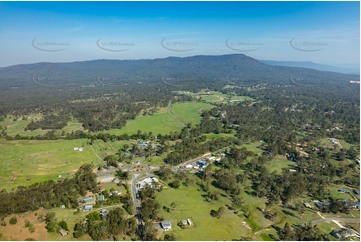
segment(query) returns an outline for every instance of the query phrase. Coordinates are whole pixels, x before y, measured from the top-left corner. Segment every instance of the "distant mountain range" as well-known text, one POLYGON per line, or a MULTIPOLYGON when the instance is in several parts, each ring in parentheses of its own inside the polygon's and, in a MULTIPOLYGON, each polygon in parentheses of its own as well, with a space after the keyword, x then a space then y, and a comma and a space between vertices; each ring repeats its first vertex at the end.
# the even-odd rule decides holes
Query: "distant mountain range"
POLYGON ((320 71, 314 69, 273 65, 277 63, 263 63, 266 61, 260 61, 242 54, 234 54, 232 55, 179 57, 172 57, 156 59, 134 60, 97 60, 62 63, 42 63, 17 65, 6 67, 0 69, 0 88, 14 88, 34 86, 36 84, 42 84, 52 86, 62 86, 66 85, 81 86, 105 82, 118 84, 143 83, 161 82, 163 80, 169 83, 181 83, 185 81, 194 81, 213 84, 218 83, 230 84, 234 83, 247 85, 261 83, 286 84, 292 84, 296 82, 299 84, 327 84, 344 85, 351 80, 359 80, 359 76, 357 75, 320 71))
POLYGON ((320 64, 308 61, 282 61, 264 60, 260 60, 260 62, 270 65, 277 66, 299 67, 304 68, 308 68, 323 71, 328 71, 341 73, 350 74, 360 74, 360 71, 359 66, 353 65, 347 67, 333 66, 320 64))

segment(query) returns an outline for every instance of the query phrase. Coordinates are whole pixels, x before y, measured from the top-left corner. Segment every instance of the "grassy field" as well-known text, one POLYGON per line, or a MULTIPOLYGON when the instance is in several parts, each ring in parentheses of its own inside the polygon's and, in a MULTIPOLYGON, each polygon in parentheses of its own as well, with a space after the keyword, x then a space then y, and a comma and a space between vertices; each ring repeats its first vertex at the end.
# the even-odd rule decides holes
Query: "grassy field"
POLYGON ((102 160, 107 155, 112 154, 123 146, 123 141, 110 142, 106 143, 100 140, 95 141, 93 145, 88 145, 86 139, 68 140, 42 141, 29 140, 7 141, 2 139, 0 142, 0 188, 10 189, 22 185, 28 185, 37 182, 45 181, 51 179, 57 179, 60 174, 63 178, 71 175, 83 164, 88 163, 96 165, 103 164, 102 160), (85 146, 82 152, 72 150, 75 147, 80 147, 85 146))
POLYGON ((252 142, 254 143, 243 144, 239 145, 239 148, 244 147, 249 151, 251 151, 255 153, 255 154, 259 154, 259 155, 264 151, 259 147, 263 144, 260 142, 252 142))
MULTIPOLYGON (((135 120, 131 120, 127 122, 126 126, 121 129, 113 129, 106 131, 109 133, 118 135, 126 133, 131 134, 137 133, 138 129, 144 132, 151 132, 154 134, 167 134, 173 131, 179 131, 182 129, 182 125, 177 122, 168 112, 168 108, 163 108, 158 111, 152 115, 138 116, 135 120)), ((202 110, 207 110, 213 107, 212 105, 198 102, 188 102, 184 103, 176 103, 172 105, 172 110, 175 116, 177 116, 182 122, 196 124, 200 123, 201 118, 200 114, 202 110)))
MULTIPOLYGON (((39 114, 31 114, 33 115, 22 116, 18 118, 15 121, 15 117, 10 115, 6 117, 4 121, 0 122, 0 126, 6 127, 7 129, 7 134, 10 136, 14 136, 18 134, 24 136, 30 136, 43 135, 52 130, 48 129, 42 130, 40 126, 39 129, 38 129, 31 131, 26 131, 24 130, 29 123, 33 120, 40 120, 42 116, 39 114)), ((59 133, 63 131, 67 132, 71 133, 70 132, 78 130, 84 130, 81 123, 77 122, 77 121, 73 119, 68 122, 68 124, 61 130, 57 130, 59 133)))
POLYGON ((284 158, 274 158, 271 160, 266 162, 266 165, 265 165, 269 172, 276 172, 277 174, 281 174, 282 170, 282 169, 286 169, 293 168, 293 162, 290 161, 284 158))
POLYGON ((172 231, 175 235, 177 240, 227 240, 238 239, 242 236, 246 235, 250 232, 248 228, 242 225, 242 219, 231 211, 226 208, 226 213, 219 219, 210 216, 210 212, 212 209, 217 210, 219 207, 229 203, 225 201, 225 198, 221 198, 221 200, 213 203, 205 202, 202 196, 202 192, 198 191, 196 186, 192 186, 186 187, 182 186, 178 189, 166 188, 157 194, 157 199, 161 205, 161 207, 165 206, 169 207, 171 202, 176 202, 176 208, 169 213, 163 210, 161 213, 165 220, 168 220, 172 222, 172 231), (181 220, 190 218, 194 224, 186 229, 182 229, 176 224, 181 220))
POLYGON ((220 92, 214 91, 205 90, 201 90, 201 91, 197 93, 189 92, 178 92, 180 93, 188 95, 195 97, 200 98, 200 100, 210 103, 215 104, 228 103, 226 102, 233 103, 237 103, 247 101, 251 101, 255 100, 250 97, 246 96, 240 96, 232 94, 233 95, 228 94, 224 94, 220 92))
MULTIPOLYGON (((17 215, 16 214, 17 219, 17 223, 13 225, 8 222, 12 216, 5 218, 6 226, 0 226, 0 240, 4 241, 5 240, 24 240, 30 238, 37 240, 50 240, 47 232, 45 228, 45 222, 38 220, 37 217, 40 213, 38 213, 31 212, 17 215), (30 232, 28 228, 25 227, 25 220, 29 220, 33 225, 35 230, 34 232, 30 232)), ((44 210, 41 212, 44 213, 44 210)))
MULTIPOLYGON (((126 126, 121 129, 113 129, 106 131, 107 133, 119 135, 124 133, 133 134, 140 130, 144 132, 152 132, 155 134, 167 134, 173 131, 180 131, 183 126, 178 122, 175 119, 169 112, 168 108, 163 108, 151 115, 142 116, 138 116, 135 120, 131 120, 127 122, 126 126)), ((184 103, 174 103, 172 106, 172 112, 179 120, 185 124, 189 123, 196 124, 200 123, 201 118, 200 114, 202 110, 210 110, 214 105, 200 102, 186 102, 184 103)), ((4 121, 0 122, 0 125, 7 128, 8 135, 13 136, 17 134, 25 136, 30 136, 43 135, 51 130, 42 130, 39 126, 39 129, 32 131, 24 131, 25 127, 33 120, 37 120, 41 119, 41 115, 29 115, 25 117, 21 117, 14 121, 15 117, 13 116, 8 116, 4 121)), ((58 130, 59 133, 63 131, 68 132, 79 130, 84 130, 81 124, 73 119, 68 122, 68 125, 61 130, 58 130)))
POLYGON ((172 106, 172 110, 175 115, 183 122, 186 123, 199 124, 201 120, 201 118, 200 113, 204 110, 208 110, 212 108, 214 106, 209 104, 197 102, 186 102, 184 103, 174 103, 172 106))

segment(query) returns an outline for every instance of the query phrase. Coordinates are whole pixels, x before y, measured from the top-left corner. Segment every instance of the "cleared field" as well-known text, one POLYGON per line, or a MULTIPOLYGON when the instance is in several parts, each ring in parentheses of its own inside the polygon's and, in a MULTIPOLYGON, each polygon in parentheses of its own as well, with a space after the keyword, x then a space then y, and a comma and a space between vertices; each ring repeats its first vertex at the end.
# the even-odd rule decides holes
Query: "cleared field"
POLYGON ((250 97, 246 96, 240 96, 233 94, 224 94, 220 92, 214 91, 205 90, 201 90, 201 91, 197 93, 189 92, 177 92, 180 93, 185 94, 191 96, 199 98, 204 101, 207 102, 217 104, 230 102, 228 103, 235 103, 247 101, 251 101, 255 100, 250 97))
POLYGON ((293 163, 285 158, 275 158, 271 160, 266 162, 266 165, 265 165, 269 172, 276 172, 277 174, 281 174, 283 168, 284 169, 293 168, 293 163))
MULTIPOLYGON (((38 220, 34 212, 30 213, 25 213, 20 215, 16 215, 17 219, 17 223, 13 225, 8 222, 12 216, 5 218, 6 226, 0 226, 0 240, 24 240, 32 238, 36 240, 49 240, 48 234, 45 228, 45 222, 38 220), (24 225, 26 220, 30 221, 31 224, 33 224, 35 231, 30 233, 29 229, 24 225)), ((38 216, 41 213, 37 213, 38 216)))
POLYGON ((260 148, 262 144, 261 142, 252 142, 254 143, 243 144, 239 145, 239 148, 244 147, 249 151, 251 151, 255 153, 256 154, 260 154, 264 151, 260 148))
POLYGON ((186 102, 184 103, 176 103, 172 105, 172 110, 175 115, 181 120, 185 123, 199 124, 201 120, 200 113, 204 110, 208 110, 215 106, 209 104, 197 102, 186 102))
MULTIPOLYGON (((37 120, 41 119, 42 115, 28 115, 28 116, 17 118, 16 121, 14 116, 8 116, 4 121, 0 122, 0 126, 3 126, 7 128, 7 134, 10 136, 14 136, 18 134, 24 136, 30 136, 43 135, 52 130, 48 129, 42 130, 41 128, 31 131, 30 130, 26 131, 25 130, 26 126, 32 121, 30 120, 37 120)), ((78 130, 84 130, 81 123, 77 122, 77 121, 73 119, 61 130, 57 130, 58 132, 59 133, 63 131, 67 132, 71 133, 70 132, 78 130)))
MULTIPOLYGON (((182 125, 177 122, 168 112, 168 108, 163 108, 158 111, 152 115, 138 116, 135 120, 131 120, 127 122, 126 126, 121 129, 112 129, 107 131, 107 133, 118 135, 126 133, 131 134, 137 133, 139 129, 143 132, 151 132, 154 134, 167 134, 173 131, 179 131, 182 129, 182 125)), ((188 102, 184 103, 176 103, 172 105, 172 110, 175 116, 177 116, 182 122, 187 123, 191 122, 191 123, 195 124, 199 123, 201 119, 200 114, 201 110, 206 110, 212 108, 213 106, 209 104, 197 102, 188 102)))
POLYGON ((228 203, 225 198, 221 198, 218 202, 210 203, 203 200, 202 193, 194 186, 186 187, 182 186, 177 189, 167 188, 157 194, 157 199, 161 205, 161 207, 165 206, 169 207, 171 202, 176 202, 176 208, 168 213, 162 209, 161 213, 165 220, 168 220, 172 222, 172 231, 175 235, 177 240, 227 240, 238 239, 242 236, 249 234, 250 230, 246 227, 242 225, 242 219, 231 211, 227 209, 225 214, 219 219, 210 216, 210 212, 212 209, 216 210, 221 206, 223 206, 228 203), (179 221, 188 218, 192 219, 193 225, 185 229, 181 229, 177 224, 179 221))
POLYGON ((51 179, 57 179, 59 176, 64 177, 69 177, 83 164, 91 164, 95 165, 103 164, 102 160, 106 155, 115 153, 113 151, 121 148, 124 142, 120 141, 109 143, 105 143, 99 140, 95 141, 93 145, 88 145, 86 139, 78 139, 76 140, 64 140, 46 141, 24 140, 12 141, 0 140, 0 188, 10 189, 22 185, 27 185, 51 179), (81 147, 82 145, 85 149, 81 152, 74 150, 74 147, 81 147))

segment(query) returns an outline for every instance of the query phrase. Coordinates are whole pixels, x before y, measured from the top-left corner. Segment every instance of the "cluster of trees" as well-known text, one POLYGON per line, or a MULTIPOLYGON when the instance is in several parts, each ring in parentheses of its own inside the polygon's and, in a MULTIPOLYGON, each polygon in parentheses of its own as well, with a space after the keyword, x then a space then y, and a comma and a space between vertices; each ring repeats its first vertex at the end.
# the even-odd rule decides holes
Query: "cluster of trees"
POLYGON ((40 183, 36 183, 27 187, 19 186, 15 192, 7 192, 4 188, 0 193, 0 213, 6 215, 16 213, 20 213, 37 210, 41 207, 48 208, 58 207, 62 205, 68 207, 77 208, 79 196, 84 196, 87 191, 97 192, 98 190, 96 180, 96 175, 92 173, 92 165, 82 165, 73 178, 56 181, 51 180, 40 183))
POLYGON ((182 162, 198 156, 203 154, 209 151, 215 151, 222 148, 229 146, 236 143, 236 139, 232 138, 220 138, 204 142, 206 139, 203 135, 195 138, 186 138, 181 141, 176 143, 173 148, 173 151, 168 154, 164 161, 165 163, 170 164, 178 164, 182 162))
POLYGON ((155 197, 156 195, 156 191, 155 187, 152 187, 148 185, 146 185, 143 189, 139 191, 139 196, 141 199, 141 206, 140 215, 144 222, 144 226, 142 226, 141 232, 141 236, 142 240, 149 241, 153 241, 158 240, 157 236, 157 232, 153 226, 153 221, 158 221, 162 219, 159 214, 160 208, 160 204, 156 201, 155 197))
POLYGON ((243 141, 249 141, 264 140, 268 146, 268 149, 275 154, 285 154, 287 150, 287 142, 292 142, 296 140, 296 133, 305 132, 312 138, 321 138, 325 136, 336 137, 343 139, 353 144, 359 144, 359 119, 360 115, 359 106, 359 94, 357 90, 350 89, 346 90, 338 90, 331 87, 322 89, 316 86, 309 88, 302 86, 295 88, 284 86, 278 86, 276 87, 269 87, 248 91, 243 88, 226 89, 221 92, 234 92, 238 94, 251 96, 259 101, 250 105, 243 103, 236 105, 224 105, 215 108, 208 112, 223 121, 224 126, 233 128, 238 131, 238 137, 243 141), (344 96, 347 92, 348 96, 344 96))
MULTIPOLYGON (((257 196, 261 197, 264 196, 268 198, 269 202, 276 202, 281 200, 285 202, 297 197, 301 196, 307 192, 309 194, 319 199, 328 198, 327 185, 338 180, 334 178, 345 178, 347 174, 338 172, 340 168, 339 168, 329 161, 316 159, 317 160, 302 160, 298 162, 297 172, 291 172, 286 169, 280 174, 270 173, 268 171, 263 164, 258 162, 258 165, 253 170, 249 170, 251 178, 253 182, 253 187, 257 196)), ((338 209, 333 210, 346 211, 343 205, 338 209)), ((340 201, 334 203, 340 205, 340 201)))
POLYGON ((59 221, 58 221, 56 217, 56 213, 54 212, 50 212, 46 214, 45 219, 46 224, 45 228, 46 228, 48 232, 57 232, 61 229, 63 229, 67 231, 69 231, 69 229, 66 221, 63 220, 59 221))
POLYGON ((213 183, 215 186, 223 190, 227 193, 231 195, 239 195, 240 193, 240 179, 236 179, 239 177, 235 173, 230 170, 220 169, 219 169, 215 171, 213 175, 215 179, 213 183))
POLYGON ((156 189, 155 188, 148 185, 146 185, 143 189, 139 191, 139 196, 141 199, 141 214, 142 218, 145 222, 155 220, 159 220, 159 218, 160 204, 156 201, 155 197, 156 193, 156 189))
POLYGON ((87 215, 85 221, 75 223, 73 237, 78 238, 87 233, 93 240, 106 240, 115 239, 119 236, 125 239, 125 236, 129 236, 136 239, 137 223, 135 218, 126 218, 124 212, 121 208, 117 208, 109 211, 105 217, 100 216, 99 212, 93 212, 87 215))
POLYGON ((310 223, 302 225, 292 226, 287 222, 282 229, 278 229, 278 234, 280 239, 286 241, 318 241, 329 240, 328 235, 324 234, 318 229, 316 225, 312 226, 310 223))
POLYGON ((70 117, 65 113, 63 112, 58 115, 52 114, 45 115, 43 118, 38 121, 36 121, 32 120, 25 128, 25 131, 29 130, 44 129, 61 129, 65 127, 70 119, 70 117))

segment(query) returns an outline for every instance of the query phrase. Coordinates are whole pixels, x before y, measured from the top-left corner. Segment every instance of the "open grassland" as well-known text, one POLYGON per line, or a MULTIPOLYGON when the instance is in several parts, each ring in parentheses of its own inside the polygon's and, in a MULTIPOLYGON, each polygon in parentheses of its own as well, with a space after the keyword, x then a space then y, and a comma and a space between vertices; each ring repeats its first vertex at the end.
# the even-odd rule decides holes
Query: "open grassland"
POLYGON ((200 115, 202 111, 211 109, 211 108, 215 106, 209 104, 197 102, 187 102, 183 103, 176 103, 172 104, 172 110, 175 116, 176 115, 182 122, 186 123, 199 124, 201 120, 201 116, 200 115))
POLYGON ((254 99, 250 97, 246 96, 240 96, 233 94, 223 94, 222 92, 205 90, 205 89, 197 93, 189 92, 190 91, 184 92, 177 92, 180 93, 185 94, 190 96, 195 97, 205 102, 212 103, 212 104, 231 103, 237 103, 247 101, 253 101, 254 99))
MULTIPOLYGON (((183 103, 174 103, 169 111, 168 108, 162 108, 152 115, 138 116, 135 120, 131 120, 127 122, 126 126, 121 129, 113 129, 106 131, 101 131, 107 133, 119 135, 124 133, 133 134, 137 133, 139 129, 144 132, 151 132, 154 134, 167 134, 173 131, 180 131, 183 127, 182 123, 178 122, 176 118, 185 124, 190 123, 194 125, 200 123, 201 119, 200 115, 202 111, 211 109, 213 105, 207 103, 197 102, 187 102, 183 103)), ((24 136, 30 136, 43 135, 52 130, 46 129, 42 130, 40 126, 39 129, 32 131, 25 131, 26 126, 33 120, 40 120, 42 116, 39 114, 16 118, 13 116, 8 116, 5 120, 0 122, 0 126, 6 127, 8 135, 13 136, 18 134, 24 136)), ((68 122, 67 126, 60 130, 56 130, 59 134, 63 131, 67 133, 78 130, 84 130, 81 123, 74 119, 72 119, 68 122)))
POLYGON ((87 144, 87 139, 67 140, 44 141, 28 140, 8 141, 0 139, 0 188, 10 189, 22 185, 29 185, 38 182, 45 181, 51 179, 57 179, 60 175, 62 178, 71 176, 82 164, 92 164, 95 166, 103 164, 103 158, 107 155, 112 154, 121 148, 125 142, 121 141, 110 142, 106 143, 100 140, 94 141, 93 145, 87 144), (84 151, 74 151, 74 147, 80 147, 84 147, 84 151))
MULTIPOLYGON (((154 134, 167 134, 173 131, 179 131, 182 129, 182 125, 174 119, 167 108, 162 108, 155 113, 151 115, 139 116, 135 119, 127 122, 126 126, 120 129, 113 129, 106 131, 109 133, 118 135, 126 133, 131 134, 135 134, 140 130, 143 132, 151 132, 154 134)), ((172 105, 172 111, 174 115, 184 123, 189 123, 196 124, 200 123, 201 118, 200 115, 202 110, 207 110, 213 107, 212 105, 204 103, 196 102, 186 102, 184 103, 176 103, 172 105)))
MULTIPOLYGON (((330 140, 331 136, 330 138, 324 138, 319 140, 321 145, 324 147, 330 146, 334 146, 333 145, 330 140)), ((341 139, 337 141, 339 141, 339 142, 342 146, 342 148, 346 150, 350 148, 352 145, 347 142, 344 140, 341 139)))
MULTIPOLYGON (((5 127, 6 127, 7 134, 10 136, 14 136, 18 134, 22 136, 30 136, 43 135, 52 130, 48 129, 44 129, 44 130, 39 127, 38 129, 31 131, 32 130, 25 131, 26 126, 33 120, 35 120, 34 121, 42 119, 42 115, 38 114, 31 114, 33 115, 29 115, 18 117, 20 118, 15 119, 15 116, 10 115, 6 117, 3 121, 0 122, 0 126, 5 127)), ((55 130, 60 134, 63 130, 65 133, 69 133, 73 131, 80 130, 84 130, 81 123, 74 119, 71 119, 68 123, 64 128, 60 130, 55 130)))
POLYGON ((49 240, 48 232, 45 227, 45 222, 42 220, 38 220, 38 216, 40 213, 44 213, 44 209, 43 211, 35 214, 35 212, 30 212, 18 215, 15 215, 17 219, 17 224, 10 224, 9 221, 12 216, 7 217, 3 220, 6 222, 6 226, 0 226, 0 240, 4 241, 5 240, 24 240, 32 238, 32 239, 40 241, 42 240, 45 241, 49 240), (28 228, 24 226, 27 219, 34 227, 34 232, 30 232, 28 228))
POLYGON ((188 187, 182 186, 178 189, 166 188, 161 192, 157 194, 157 199, 161 205, 161 207, 165 206, 170 207, 171 202, 175 202, 177 207, 169 212, 162 210, 161 214, 165 220, 168 220, 172 222, 172 231, 175 235, 177 240, 228 240, 237 239, 248 234, 249 233, 249 229, 242 225, 242 219, 231 211, 227 209, 224 215, 220 219, 211 217, 210 212, 212 209, 216 210, 220 207, 228 203, 225 198, 221 198, 220 201, 214 202, 212 203, 204 201, 201 191, 198 191, 196 186, 190 186, 188 187), (178 221, 190 218, 194 224, 186 228, 182 229, 177 225, 178 221))
POLYGON ((285 158, 273 158, 272 160, 268 161, 267 161, 265 165, 267 169, 270 173, 275 172, 278 174, 281 174, 283 169, 290 169, 294 168, 294 163, 290 161, 285 158))
POLYGON ((253 153, 261 155, 260 154, 264 151, 261 148, 262 143, 258 141, 258 142, 249 143, 245 143, 238 146, 238 148, 242 148, 243 147, 247 149, 248 151, 252 151, 253 153))

